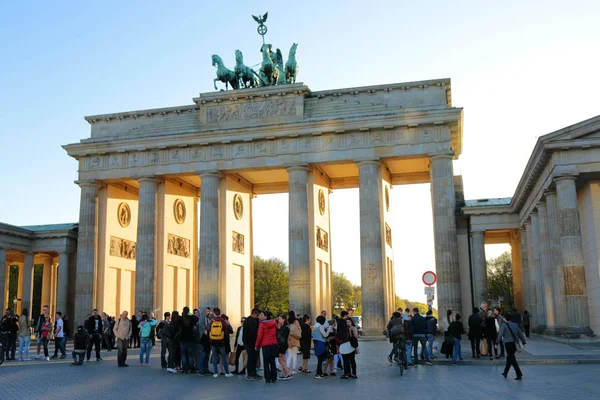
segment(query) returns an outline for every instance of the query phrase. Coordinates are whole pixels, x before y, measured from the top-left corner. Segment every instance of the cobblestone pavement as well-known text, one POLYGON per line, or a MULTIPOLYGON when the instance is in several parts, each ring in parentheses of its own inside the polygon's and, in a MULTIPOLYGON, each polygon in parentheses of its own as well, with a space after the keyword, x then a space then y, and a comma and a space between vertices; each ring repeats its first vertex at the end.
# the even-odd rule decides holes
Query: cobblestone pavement
MULTIPOLYGON (((246 381, 243 376, 213 378, 194 375, 171 375, 160 369, 159 348, 152 349, 151 367, 139 367, 138 353, 130 350, 128 360, 130 368, 116 368, 116 351, 101 354, 105 361, 96 362, 94 357, 82 366, 70 366, 70 359, 55 361, 6 362, 0 366, 0 399, 72 399, 76 398, 95 399, 158 399, 164 397, 183 399, 280 399, 315 398, 364 400, 405 398, 414 399, 432 396, 443 396, 444 400, 464 398, 527 399, 546 399, 566 396, 570 399, 592 399, 598 397, 597 378, 600 374, 600 365, 523 365, 524 381, 515 381, 513 370, 506 381, 501 375, 504 366, 495 361, 488 365, 460 365, 456 367, 447 364, 430 367, 422 365, 410 369, 400 376, 398 367, 387 362, 386 357, 389 350, 389 342, 365 342, 360 343, 361 353, 357 357, 359 379, 348 381, 330 377, 323 380, 315 380, 312 374, 297 373, 290 381, 279 381, 273 385, 267 385, 262 381, 246 381)), ((316 358, 312 356, 310 366, 314 371, 316 358)))

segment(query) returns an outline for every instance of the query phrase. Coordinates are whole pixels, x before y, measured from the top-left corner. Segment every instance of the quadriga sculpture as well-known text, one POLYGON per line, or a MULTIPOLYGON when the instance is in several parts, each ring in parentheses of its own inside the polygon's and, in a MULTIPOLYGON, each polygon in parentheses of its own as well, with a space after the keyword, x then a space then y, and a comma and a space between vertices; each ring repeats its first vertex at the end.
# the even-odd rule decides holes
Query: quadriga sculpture
POLYGON ((218 81, 224 82, 226 86, 226 90, 228 90, 228 85, 231 85, 232 89, 239 89, 239 81, 237 76, 235 72, 225 67, 223 62, 220 56, 213 54, 212 57, 212 65, 217 67, 217 78, 214 79, 214 86, 215 90, 218 90, 216 83, 218 81))

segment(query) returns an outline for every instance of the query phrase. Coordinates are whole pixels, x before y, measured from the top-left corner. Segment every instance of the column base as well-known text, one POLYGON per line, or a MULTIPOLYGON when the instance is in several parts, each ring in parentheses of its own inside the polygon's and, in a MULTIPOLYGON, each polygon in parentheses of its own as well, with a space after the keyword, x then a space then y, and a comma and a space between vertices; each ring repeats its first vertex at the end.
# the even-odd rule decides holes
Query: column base
POLYGON ((566 339, 578 339, 595 338, 596 336, 593 332, 590 327, 559 327, 557 326, 553 327, 551 326, 539 331, 537 326, 533 331, 533 332, 543 336, 566 339))
POLYGON ((377 329, 367 329, 363 328, 362 334, 361 337, 377 338, 377 337, 386 339, 385 338, 384 331, 377 329))

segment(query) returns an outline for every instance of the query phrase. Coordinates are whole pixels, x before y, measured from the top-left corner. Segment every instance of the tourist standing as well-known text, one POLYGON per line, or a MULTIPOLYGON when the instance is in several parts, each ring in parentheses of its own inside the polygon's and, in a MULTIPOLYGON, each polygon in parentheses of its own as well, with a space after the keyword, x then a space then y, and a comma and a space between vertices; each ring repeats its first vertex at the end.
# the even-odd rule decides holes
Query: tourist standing
POLYGON ((17 335, 18 329, 18 319, 12 309, 7 309, 5 314, 2 318, 0 322, 0 330, 6 332, 7 346, 4 350, 8 361, 9 360, 15 360, 16 344, 17 335))
POLYGON ((461 321, 461 317, 459 313, 456 313, 455 320, 449 326, 449 331, 454 341, 453 346, 453 352, 452 365, 456 366, 458 360, 462 361, 463 359, 461 349, 461 342, 462 334, 464 331, 464 327, 461 321))
POLYGON ((103 333, 102 335, 104 344, 108 352, 111 352, 113 347, 112 338, 112 331, 110 319, 108 315, 104 311, 102 314, 103 333))
POLYGON ((277 372, 275 360, 278 355, 277 322, 272 319, 272 314, 268 311, 264 311, 259 314, 259 325, 255 347, 255 350, 262 349, 264 364, 264 377, 266 383, 275 383, 277 379, 277 372))
POLYGON ((250 316, 247 317, 243 326, 244 328, 242 334, 244 346, 247 352, 247 375, 246 380, 259 380, 262 378, 257 375, 257 361, 258 355, 257 348, 261 346, 256 346, 259 327, 259 316, 261 313, 259 309, 253 308, 250 316))
MULTIPOLYGON (((497 332, 499 332, 501 327, 504 322, 504 319, 501 313, 501 311, 499 307, 494 307, 494 315, 496 322, 496 328, 497 332)), ((505 357, 505 352, 503 343, 502 338, 497 336, 497 344, 499 348, 500 352, 500 355, 497 355, 496 358, 505 357)))
POLYGON ((77 326, 77 333, 73 336, 74 349, 72 353, 73 361, 73 365, 82 365, 84 360, 85 355, 87 350, 87 343, 89 338, 88 334, 82 325, 77 326))
POLYGON ((242 353, 245 349, 243 341, 243 328, 246 318, 242 316, 241 321, 241 325, 237 328, 235 338, 234 344, 235 356, 235 365, 234 374, 245 374, 245 367, 242 366, 243 370, 239 370, 239 360, 242 353))
POLYGON ((312 337, 314 344, 314 352, 317 357, 317 366, 315 378, 320 379, 324 378, 323 369, 323 364, 327 357, 327 339, 328 333, 323 325, 325 322, 325 317, 319 315, 316 320, 314 327, 313 325, 312 337))
POLYGON ((138 348, 139 346, 139 321, 136 316, 137 315, 133 314, 131 320, 132 330, 132 334, 130 340, 129 348, 138 348))
POLYGON ((413 358, 414 360, 414 364, 418 364, 418 344, 420 343, 423 350, 426 365, 432 366, 427 348, 426 336, 427 326, 426 322, 423 316, 420 315, 418 308, 413 308, 413 316, 411 324, 412 326, 412 345, 414 354, 413 358))
POLYGON ((31 322, 28 316, 28 309, 24 308, 20 317, 18 321, 19 328, 17 333, 19 340, 19 347, 18 352, 20 361, 28 361, 32 360, 28 357, 29 347, 31 339, 31 322), (25 357, 23 357, 23 352, 25 353, 25 357))
POLYGON ((527 339, 530 335, 530 328, 532 315, 526 310, 524 310, 523 317, 523 325, 527 339))
POLYGON ((480 310, 475 306, 473 309, 473 314, 469 317, 468 321, 469 331, 468 336, 471 343, 472 354, 472 358, 480 358, 481 354, 480 348, 480 344, 482 335, 482 329, 483 321, 479 315, 480 310))
POLYGON ((196 327, 200 337, 197 356, 197 363, 198 375, 205 376, 212 375, 209 370, 210 348, 210 343, 208 337, 208 328, 211 318, 211 308, 207 307, 203 316, 200 312, 196 327))
POLYGON ((90 337, 87 349, 87 361, 89 361, 91 356, 91 352, 92 346, 94 346, 96 355, 96 361, 102 361, 102 358, 100 356, 100 347, 102 335, 103 330, 102 319, 98 313, 98 309, 94 309, 91 316, 87 319, 87 330, 90 337))
POLYGON ((526 345, 526 340, 518 325, 512 321, 512 316, 509 312, 504 315, 505 321, 500 328, 498 335, 502 340, 505 345, 507 354, 506 363, 504 371, 502 374, 505 379, 512 365, 516 373, 516 380, 522 380, 523 375, 517 362, 515 353, 521 342, 524 348, 526 345))
POLYGON ((516 308, 513 308, 511 313, 512 319, 513 322, 518 325, 521 330, 522 332, 523 330, 523 324, 521 315, 517 310, 516 308))
POLYGON ((43 358, 40 356, 41 346, 42 345, 41 328, 45 321, 45 317, 49 315, 49 308, 47 304, 42 307, 42 313, 36 319, 34 331, 36 335, 37 353, 34 359, 38 359, 43 358))
POLYGON ((149 366, 150 364, 149 359, 152 346, 151 337, 151 328, 157 325, 157 321, 154 319, 150 319, 146 314, 142 314, 141 320, 139 324, 140 334, 140 366, 144 365, 149 366), (144 354, 145 356, 145 362, 144 359, 144 354))
POLYGON ((307 373, 311 373, 308 367, 308 363, 310 358, 310 353, 312 338, 312 333, 310 325, 310 318, 306 313, 303 317, 301 327, 301 335, 300 344, 303 357, 301 367, 298 369, 302 372, 307 373))
POLYGON ((194 349, 194 331, 197 320, 195 316, 190 313, 190 309, 186 305, 183 309, 179 331, 182 367, 182 371, 186 374, 190 372, 194 366, 194 357, 193 353, 194 349))
POLYGON ((428 310, 425 319, 427 326, 426 336, 428 345, 428 350, 431 361, 437 358, 433 354, 433 343, 436 337, 437 329, 437 319, 433 315, 431 310, 428 310))
POLYGON ((44 360, 49 361, 48 343, 51 338, 51 334, 53 327, 51 319, 49 315, 47 315, 42 325, 40 330, 41 334, 41 340, 44 352, 44 360))
POLYGON ((356 365, 355 356, 358 349, 358 331, 356 327, 352 325, 353 321, 347 318, 346 323, 349 333, 349 340, 342 343, 339 347, 339 351, 342 355, 344 360, 344 373, 341 378, 344 379, 357 379, 356 370, 356 365))
POLYGON ((233 375, 229 371, 225 342, 229 340, 229 335, 228 324, 226 320, 222 318, 220 309, 215 307, 213 311, 214 313, 214 317, 209 326, 209 338, 213 360, 213 377, 217 378, 219 377, 218 366, 220 357, 226 377, 232 377, 233 375))
POLYGON ((56 313, 56 318, 54 335, 55 347, 54 354, 52 357, 53 359, 57 358, 59 349, 61 353, 60 359, 66 358, 66 353, 65 349, 66 345, 66 338, 64 334, 64 323, 62 319, 62 314, 60 311, 56 313))
MULTIPOLYGON (((161 341, 161 351, 160 356, 161 368, 167 370, 167 372, 173 373, 171 365, 169 367, 168 357, 172 358, 169 349, 169 345, 172 337, 171 326, 171 313, 167 311, 163 315, 164 319, 160 321, 156 327, 156 333, 158 337, 161 341), (167 358, 167 353, 169 355, 167 358)), ((176 373, 176 369, 174 372, 176 373)))
POLYGON ((296 315, 294 311, 290 311, 288 314, 288 324, 290 332, 288 339, 288 348, 286 358, 286 362, 292 375, 295 374, 297 366, 298 351, 300 347, 300 340, 302 336, 301 327, 299 322, 296 318, 296 315))
POLYGON ((336 341, 336 337, 337 321, 335 314, 332 318, 325 322, 328 324, 326 329, 327 335, 326 337, 327 341, 327 348, 326 361, 323 368, 323 376, 326 377, 328 376, 327 371, 328 367, 331 376, 336 376, 334 362, 339 356, 339 361, 341 362, 341 357, 338 353, 336 341))
POLYGON ((277 337, 278 339, 278 359, 280 364, 282 368, 282 376, 279 378, 282 380, 288 380, 292 378, 292 375, 289 370, 286 361, 286 353, 288 349, 288 341, 290 333, 290 329, 288 325, 287 318, 288 317, 284 314, 279 315, 277 323, 278 327, 277 337))
POLYGON ((497 357, 498 351, 496 346, 496 342, 497 334, 496 327, 495 325, 496 321, 491 310, 488 310, 484 326, 484 330, 483 333, 487 344, 488 350, 489 359, 493 360, 494 352, 497 357))
POLYGON ((450 358, 453 354, 453 346, 454 342, 453 338, 448 330, 450 325, 454 320, 454 318, 452 310, 447 310, 447 315, 445 319, 443 324, 444 334, 444 342, 441 348, 445 349, 444 354, 446 355, 446 359, 450 358))
POLYGON ((171 342, 173 349, 169 348, 169 351, 173 350, 174 358, 174 365, 176 370, 181 370, 181 340, 180 342, 182 331, 182 318, 177 310, 173 310, 171 314, 171 330, 173 334, 173 339, 171 342))
POLYGON ((124 310, 121 314, 118 321, 115 324, 113 328, 113 332, 116 338, 117 350, 117 359, 119 367, 128 367, 128 364, 126 364, 128 343, 132 334, 132 324, 128 317, 128 311, 124 310))

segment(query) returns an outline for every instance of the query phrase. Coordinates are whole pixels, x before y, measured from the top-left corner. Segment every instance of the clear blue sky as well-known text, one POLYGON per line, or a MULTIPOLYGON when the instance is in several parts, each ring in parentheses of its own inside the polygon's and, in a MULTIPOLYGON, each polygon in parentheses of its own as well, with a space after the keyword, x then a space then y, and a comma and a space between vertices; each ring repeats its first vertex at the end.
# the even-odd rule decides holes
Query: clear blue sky
MULTIPOLYGON (((236 48, 244 52, 246 65, 260 62, 260 41, 252 15, 269 11, 267 39, 286 54, 293 41, 299 43, 297 58, 300 68, 299 80, 316 90, 448 77, 452 79, 453 105, 465 108, 464 149, 455 171, 464 175, 467 198, 512 196, 537 136, 599 114, 600 78, 600 1, 483 2, 472 1, 434 2, 377 1, 313 2, 242 2, 74 1, 3 2, 0 8, 0 110, 0 170, 3 178, 0 200, 0 221, 20 225, 78 221, 79 188, 72 183, 77 177, 77 164, 59 146, 90 136, 85 115, 188 104, 197 93, 212 91, 214 71, 209 58, 218 53, 231 68, 236 48)), ((403 297, 423 298, 421 285, 411 288, 422 272, 433 265, 428 186, 396 187, 391 195, 396 207, 394 242, 398 291, 403 297)), ((358 226, 357 192, 340 190, 331 197, 337 209, 332 216, 333 269, 345 272, 355 283, 360 281, 358 253, 345 248, 358 240, 358 232, 345 236, 346 227, 358 226)), ((287 243, 268 247, 268 233, 256 233, 256 253, 266 257, 275 255, 287 260, 287 243)), ((265 196, 256 200, 256 220, 275 206, 286 219, 287 204, 284 198, 265 196)), ((278 226, 278 236, 287 237, 286 226, 278 226)))

